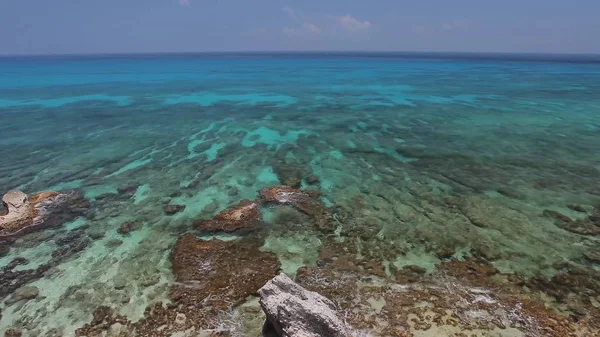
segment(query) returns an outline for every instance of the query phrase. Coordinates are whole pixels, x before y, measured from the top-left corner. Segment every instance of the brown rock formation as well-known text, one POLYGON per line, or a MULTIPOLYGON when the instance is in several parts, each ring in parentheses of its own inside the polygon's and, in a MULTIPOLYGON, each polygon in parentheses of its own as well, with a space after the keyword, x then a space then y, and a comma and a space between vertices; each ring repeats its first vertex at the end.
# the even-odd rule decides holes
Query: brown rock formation
POLYGON ((212 219, 198 221, 195 225, 198 229, 210 232, 217 232, 222 231, 228 233, 244 229, 245 230, 253 230, 261 227, 262 215, 260 211, 259 202, 247 200, 242 200, 241 202, 219 213, 212 219))

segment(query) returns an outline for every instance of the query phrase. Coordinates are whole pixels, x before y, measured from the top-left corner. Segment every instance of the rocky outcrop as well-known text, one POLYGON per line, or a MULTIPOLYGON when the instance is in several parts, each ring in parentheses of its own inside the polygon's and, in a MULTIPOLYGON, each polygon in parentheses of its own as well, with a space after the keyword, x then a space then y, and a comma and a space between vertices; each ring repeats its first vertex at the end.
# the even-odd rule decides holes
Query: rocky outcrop
POLYGON ((260 196, 264 202, 272 204, 289 205, 314 218, 317 228, 324 232, 330 232, 334 230, 334 226, 332 212, 319 198, 320 192, 301 190, 286 186, 273 186, 275 187, 266 188, 259 191, 260 196))
POLYGON ((322 336, 339 337, 349 337, 352 330, 337 313, 333 302, 318 293, 309 291, 301 287, 284 274, 280 274, 271 280, 259 290, 260 304, 267 317, 264 330, 264 335, 273 335, 281 337, 318 337, 322 336))
POLYGON ((260 211, 259 202, 247 200, 242 200, 241 202, 219 213, 212 219, 198 221, 195 226, 201 230, 211 232, 218 232, 220 231, 229 233, 240 230, 252 230, 260 228, 262 221, 262 215, 260 211))
POLYGON ((43 192, 29 196, 22 191, 12 190, 3 195, 2 202, 7 211, 0 218, 0 240, 9 240, 27 233, 33 231, 49 227, 53 227, 72 220, 79 216, 85 215, 89 209, 90 205, 81 193, 74 191, 48 192, 43 192))
POLYGON ((35 211, 29 199, 29 196, 23 192, 18 190, 11 190, 2 197, 2 203, 6 210, 6 214, 0 218, 0 228, 9 231, 16 231, 23 227, 28 223, 32 222, 35 215, 35 211))

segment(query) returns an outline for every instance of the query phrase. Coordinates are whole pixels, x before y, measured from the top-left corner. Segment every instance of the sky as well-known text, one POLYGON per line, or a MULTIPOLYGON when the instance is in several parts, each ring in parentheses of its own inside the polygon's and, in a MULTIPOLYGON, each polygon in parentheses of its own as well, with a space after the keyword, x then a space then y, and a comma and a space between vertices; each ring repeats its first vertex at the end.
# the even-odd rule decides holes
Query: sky
POLYGON ((574 53, 600 53, 600 0, 422 0, 418 1, 388 0, 133 0, 0 0, 0 55, 178 52, 226 51, 391 51, 574 53))

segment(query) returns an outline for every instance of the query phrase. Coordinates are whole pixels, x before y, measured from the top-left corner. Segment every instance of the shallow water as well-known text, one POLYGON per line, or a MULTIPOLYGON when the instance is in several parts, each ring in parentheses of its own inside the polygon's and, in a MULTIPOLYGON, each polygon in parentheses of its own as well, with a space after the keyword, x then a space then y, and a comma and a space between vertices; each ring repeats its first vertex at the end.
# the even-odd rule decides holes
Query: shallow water
MULTIPOLYGON (((600 266, 582 257, 585 252, 600 250, 598 237, 573 233, 562 228, 543 212, 551 209, 578 220, 592 214, 600 195, 600 62, 443 56, 429 57, 390 55, 191 55, 100 57, 0 58, 0 194, 16 188, 30 194, 46 190, 78 189, 91 202, 94 215, 43 232, 56 235, 81 228, 98 233, 84 249, 58 265, 52 274, 30 281, 41 292, 36 300, 3 306, 0 325, 40 334, 59 331, 66 336, 91 319, 95 306, 108 305, 137 321, 151 302, 164 299, 173 280, 168 253, 179 235, 191 231, 193 222, 210 217, 243 199, 256 199, 259 189, 283 183, 287 175, 303 177, 302 187, 323 191, 321 200, 334 210, 339 240, 358 232, 358 255, 377 238, 386 252, 380 262, 398 267, 415 264, 433 272, 440 261, 437 250, 450 247, 458 259, 483 258, 503 273, 551 277, 559 272, 564 261, 598 271, 600 266), (138 185, 133 197, 113 202, 106 196, 124 185, 138 185), (126 220, 143 223, 140 229, 123 236, 117 231, 126 220), (168 203, 187 206, 173 217, 162 212, 168 203), (320 183, 311 186, 306 178, 315 175, 320 183)), ((262 250, 276 253, 288 275, 303 265, 315 265, 326 238, 310 226, 291 226, 284 232, 267 230, 262 250)), ((29 236, 13 244, 8 255, 0 258, 1 267, 20 255, 30 261, 16 269, 32 269, 48 261, 57 244, 50 238, 33 240, 29 236)), ((286 216, 265 208, 265 221, 272 226, 286 216)))

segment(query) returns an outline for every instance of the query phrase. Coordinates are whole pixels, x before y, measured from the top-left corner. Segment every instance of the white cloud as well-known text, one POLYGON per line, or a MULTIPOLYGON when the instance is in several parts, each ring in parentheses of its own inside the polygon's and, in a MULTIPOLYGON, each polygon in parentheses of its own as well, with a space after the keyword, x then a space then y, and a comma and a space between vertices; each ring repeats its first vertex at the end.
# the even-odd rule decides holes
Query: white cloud
POLYGON ((372 26, 371 22, 367 20, 362 20, 362 21, 348 14, 348 15, 343 16, 338 18, 339 22, 346 30, 351 31, 364 31, 369 30, 372 26))
POLYGON ((290 7, 286 6, 281 8, 282 11, 288 19, 287 24, 282 28, 281 32, 288 37, 309 38, 314 38, 321 39, 317 36, 334 38, 343 37, 345 32, 352 32, 352 33, 368 31, 375 26, 368 20, 360 20, 349 14, 344 16, 336 16, 327 14, 306 12, 290 7))
POLYGON ((181 6, 185 7, 189 7, 190 5, 190 0, 178 0, 178 1, 180 5, 181 6))
POLYGON ((291 19, 290 25, 286 26, 281 30, 283 34, 289 37, 298 37, 318 34, 322 32, 322 30, 320 26, 311 22, 310 18, 316 19, 316 17, 311 15, 295 9, 291 7, 285 6, 280 9, 291 19))
POLYGON ((414 25, 411 27, 413 32, 416 34, 433 34, 445 32, 456 31, 463 31, 469 28, 470 22, 467 20, 460 20, 452 20, 443 22, 438 24, 428 25, 414 25))
POLYGON ((297 21, 298 19, 298 17, 295 10, 292 8, 287 6, 282 8, 282 11, 287 14, 290 18, 297 21))
POLYGON ((304 23, 304 30, 310 33, 317 34, 321 32, 321 28, 314 24, 310 23, 304 23))

